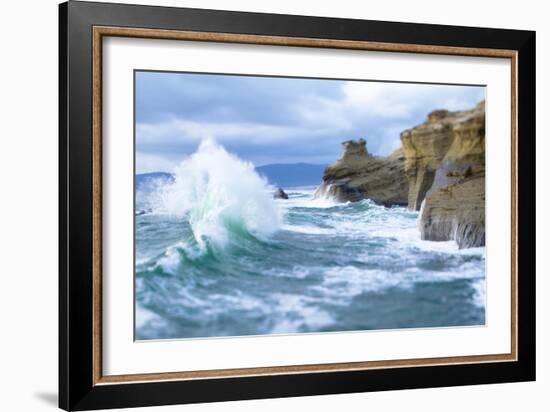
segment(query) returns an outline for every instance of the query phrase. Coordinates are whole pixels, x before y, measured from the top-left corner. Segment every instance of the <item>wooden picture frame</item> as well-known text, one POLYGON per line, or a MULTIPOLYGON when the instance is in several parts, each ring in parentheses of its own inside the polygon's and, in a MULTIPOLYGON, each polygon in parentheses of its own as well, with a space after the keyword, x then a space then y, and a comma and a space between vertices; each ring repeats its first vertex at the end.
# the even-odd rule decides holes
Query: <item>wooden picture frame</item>
POLYGON ((80 410, 326 394, 535 380, 535 100, 535 32, 524 31, 280 15, 70 1, 60 5, 59 136, 60 237, 59 260, 59 406, 66 410, 80 410), (119 37, 338 49, 463 56, 475 56, 510 59, 512 70, 512 104, 510 108, 512 150, 511 165, 512 194, 510 223, 512 228, 511 259, 511 353, 503 354, 300 365, 121 375, 102 375, 102 183, 107 177, 102 174, 102 40, 108 36, 119 37))

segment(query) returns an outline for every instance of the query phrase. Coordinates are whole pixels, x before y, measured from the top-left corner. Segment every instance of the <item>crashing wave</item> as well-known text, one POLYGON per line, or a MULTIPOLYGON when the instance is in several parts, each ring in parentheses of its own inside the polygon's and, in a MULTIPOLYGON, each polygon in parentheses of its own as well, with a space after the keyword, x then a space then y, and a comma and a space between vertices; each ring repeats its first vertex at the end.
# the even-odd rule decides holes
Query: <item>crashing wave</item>
POLYGON ((202 249, 206 248, 208 242, 212 242, 219 247, 224 247, 233 236, 251 235, 263 239, 277 231, 282 223, 281 211, 273 200, 267 182, 257 174, 252 164, 244 161, 229 153, 210 138, 202 141, 197 151, 179 164, 174 171, 174 180, 161 187, 156 194, 155 213, 166 213, 187 219, 191 227, 195 240, 202 249))

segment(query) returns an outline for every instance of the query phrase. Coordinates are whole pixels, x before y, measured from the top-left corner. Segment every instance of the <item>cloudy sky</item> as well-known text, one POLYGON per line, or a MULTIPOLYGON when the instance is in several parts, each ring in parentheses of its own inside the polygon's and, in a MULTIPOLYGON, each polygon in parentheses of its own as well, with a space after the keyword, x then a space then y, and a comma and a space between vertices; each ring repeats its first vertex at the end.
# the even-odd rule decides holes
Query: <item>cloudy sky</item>
POLYGON ((461 110, 471 108, 485 97, 485 87, 389 83, 377 82, 195 74, 180 73, 136 72, 136 172, 170 171, 183 159, 194 152, 203 138, 213 138, 231 152, 259 166, 274 163, 295 163, 328 164, 340 157, 340 144, 343 140, 366 138, 369 152, 379 155, 386 155, 399 146, 399 132, 422 123, 429 112, 436 109, 461 110))

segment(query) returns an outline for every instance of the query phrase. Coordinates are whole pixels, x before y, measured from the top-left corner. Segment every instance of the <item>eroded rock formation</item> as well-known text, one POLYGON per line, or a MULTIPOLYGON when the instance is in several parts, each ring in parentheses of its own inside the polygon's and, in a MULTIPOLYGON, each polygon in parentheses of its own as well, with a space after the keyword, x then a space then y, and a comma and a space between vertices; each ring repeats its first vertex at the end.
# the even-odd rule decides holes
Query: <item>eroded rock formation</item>
POLYGON ((388 206, 395 205, 408 205, 408 181, 405 171, 405 157, 402 150, 398 149, 389 156, 385 157, 374 156, 368 153, 365 139, 360 139, 356 141, 350 140, 342 143, 342 157, 333 164, 326 168, 323 177, 323 181, 315 193, 315 197, 329 197, 339 201, 357 201, 367 198, 371 199, 377 203, 388 206))
POLYGON ((408 205, 410 209, 419 210, 422 202, 434 181, 436 171, 451 145, 453 140, 453 125, 454 115, 445 110, 438 110, 429 114, 426 122, 412 129, 406 130, 401 133, 401 140, 404 153, 406 159, 405 168, 409 182, 408 205))
POLYGON ((460 248, 484 246, 485 242, 485 107, 483 102, 470 111, 460 112, 455 117, 452 128, 453 136, 452 144, 436 171, 433 184, 427 194, 421 211, 419 224, 422 239, 429 240, 456 240, 460 248))
POLYGON ((273 194, 273 198, 276 199, 287 199, 289 198, 286 192, 281 188, 277 188, 273 194))
POLYGON ((402 147, 386 157, 379 157, 369 154, 364 139, 346 141, 342 143, 342 157, 325 169, 322 183, 315 193, 315 197, 330 197, 338 201, 356 201, 369 198, 376 202, 387 206, 396 205, 407 206, 413 210, 420 210, 419 225, 422 239, 437 241, 455 240, 460 248, 485 246, 485 102, 480 102, 473 110, 455 112, 437 110, 430 113, 424 123, 401 133, 402 147))

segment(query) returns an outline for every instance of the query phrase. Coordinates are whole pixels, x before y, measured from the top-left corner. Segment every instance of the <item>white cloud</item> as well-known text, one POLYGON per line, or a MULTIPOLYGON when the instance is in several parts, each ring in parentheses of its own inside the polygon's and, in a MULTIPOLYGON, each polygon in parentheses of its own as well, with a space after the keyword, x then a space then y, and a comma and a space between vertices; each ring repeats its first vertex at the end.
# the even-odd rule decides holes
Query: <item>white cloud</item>
POLYGON ((339 143, 344 140, 362 137, 367 140, 369 151, 380 156, 388 154, 400 146, 399 132, 421 123, 429 112, 437 109, 460 110, 469 109, 484 98, 485 88, 433 85, 347 81, 342 83, 342 94, 331 98, 317 94, 301 95, 299 99, 279 102, 291 114, 287 124, 253 122, 244 122, 237 120, 192 120, 180 117, 174 117, 155 123, 137 123, 136 130, 138 148, 143 145, 149 145, 148 152, 138 155, 138 170, 167 170, 175 165, 164 156, 162 146, 177 145, 195 146, 202 139, 213 138, 221 144, 230 144, 234 146, 265 147, 264 153, 259 148, 255 161, 272 153, 268 146, 287 147, 285 156, 289 159, 296 158, 295 147, 311 147, 311 157, 325 158, 330 152, 319 152, 321 143, 335 148, 334 152, 339 151, 339 143))
POLYGON ((409 117, 418 104, 412 97, 421 91, 416 86, 414 91, 409 88, 409 85, 401 84, 365 82, 346 82, 343 87, 344 97, 345 95, 344 103, 348 110, 363 114, 385 118, 404 118, 409 117))
MULTIPOLYGON (((411 127, 424 120, 426 115, 431 111, 437 109, 462 110, 470 108, 484 98, 484 88, 477 88, 437 85, 346 81, 342 87, 343 97, 330 99, 323 97, 313 96, 303 102, 301 106, 296 109, 304 124, 313 125, 317 127, 331 128, 342 132, 351 131, 366 126, 364 133, 368 135, 373 124, 376 123, 386 129, 390 126, 395 130, 395 125, 404 125, 404 128, 411 127)), ((392 138, 398 140, 398 131, 392 138)))
POLYGON ((401 142, 399 137, 401 132, 409 126, 405 124, 393 124, 390 126, 382 128, 377 140, 379 142, 377 152, 383 154, 389 154, 401 146, 401 142))
POLYGON ((136 170, 137 174, 162 171, 170 171, 174 169, 178 162, 170 159, 165 156, 146 153, 137 150, 136 155, 136 170))
POLYGON ((329 129, 324 124, 313 128, 307 124, 283 126, 258 123, 228 122, 204 122, 190 121, 177 118, 173 118, 167 121, 156 123, 138 123, 136 127, 137 140, 138 144, 155 144, 184 142, 189 143, 196 143, 204 139, 213 138, 220 143, 237 142, 246 142, 260 145, 280 142, 290 138, 312 139, 334 130, 334 126, 329 129))

